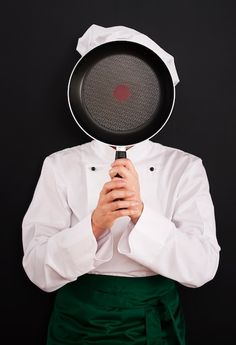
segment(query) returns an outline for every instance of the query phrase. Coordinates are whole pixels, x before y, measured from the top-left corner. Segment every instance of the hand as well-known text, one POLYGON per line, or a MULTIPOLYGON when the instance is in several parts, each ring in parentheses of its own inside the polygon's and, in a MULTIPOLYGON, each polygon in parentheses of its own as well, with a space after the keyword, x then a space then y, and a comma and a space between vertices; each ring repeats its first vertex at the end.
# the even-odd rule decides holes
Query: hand
POLYGON ((138 202, 133 197, 135 193, 128 188, 126 179, 114 177, 111 181, 105 183, 101 191, 96 209, 93 211, 91 219, 92 224, 93 232, 97 239, 105 230, 110 229, 116 219, 123 216, 135 216, 137 212, 136 209, 138 202))
POLYGON ((137 171, 136 171, 134 166, 130 160, 128 159, 118 159, 112 164, 112 168, 109 172, 109 175, 113 181, 116 177, 117 173, 126 183, 126 184, 125 188, 128 190, 133 192, 133 195, 128 196, 123 200, 128 201, 134 201, 137 203, 135 207, 133 209, 135 212, 129 215, 133 223, 136 224, 136 223, 141 215, 143 210, 143 203, 141 199, 140 192, 140 188, 138 176, 137 171))

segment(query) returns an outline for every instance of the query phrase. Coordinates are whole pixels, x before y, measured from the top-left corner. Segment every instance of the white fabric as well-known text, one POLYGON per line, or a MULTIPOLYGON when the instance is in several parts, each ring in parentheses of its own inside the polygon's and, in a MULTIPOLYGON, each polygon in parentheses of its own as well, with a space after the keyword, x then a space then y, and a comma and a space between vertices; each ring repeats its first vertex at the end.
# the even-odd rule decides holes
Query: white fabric
POLYGON ((174 85, 176 85, 179 81, 178 75, 175 66, 174 62, 174 58, 164 50, 156 43, 146 35, 135 30, 124 26, 116 26, 107 28, 93 24, 87 30, 82 37, 78 38, 77 51, 83 56, 91 50, 96 47, 107 42, 123 40, 128 41, 135 42, 143 45, 155 52, 164 62, 168 68, 172 78, 174 85))
POLYGON ((215 228, 214 210, 209 191, 208 179, 204 167, 200 158, 176 149, 166 147, 148 140, 134 146, 127 151, 128 158, 133 162, 139 175, 141 194, 144 205, 143 212, 135 227, 128 217, 119 218, 109 230, 97 241, 91 227, 91 214, 96 206, 100 190, 105 182, 110 180, 108 173, 111 164, 114 160, 115 154, 114 148, 94 140, 92 142, 55 152, 45 159, 37 186, 31 203, 23 220, 23 243, 24 251, 23 266, 30 279, 43 290, 52 291, 86 273, 115 275, 136 277, 158 274, 171 278, 186 286, 193 287, 201 286, 213 278, 218 266, 220 248, 217 242, 215 228), (152 172, 149 167, 155 168, 152 172), (95 166, 96 170, 90 168, 95 166))

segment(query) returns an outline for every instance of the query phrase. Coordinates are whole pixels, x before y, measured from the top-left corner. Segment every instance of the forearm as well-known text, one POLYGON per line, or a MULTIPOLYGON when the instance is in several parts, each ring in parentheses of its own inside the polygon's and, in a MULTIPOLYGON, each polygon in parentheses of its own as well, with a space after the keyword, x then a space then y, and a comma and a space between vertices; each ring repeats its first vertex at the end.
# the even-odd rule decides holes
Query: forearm
POLYGON ((57 231, 52 235, 52 228, 47 228, 40 225, 25 222, 23 226, 26 232, 35 233, 31 241, 26 245, 23 261, 23 265, 26 272, 30 279, 41 289, 49 292, 57 289, 69 282, 77 279, 77 277, 88 272, 103 263, 110 260, 112 256, 112 238, 111 234, 104 234, 106 237, 101 246, 94 235, 91 226, 91 215, 88 215, 86 218, 71 228, 57 231))
POLYGON ((144 212, 135 226, 130 226, 130 229, 126 231, 121 238, 118 247, 119 252, 147 267, 151 270, 157 273, 175 280, 184 285, 191 287, 197 287, 202 285, 213 278, 216 272, 218 266, 220 249, 214 236, 209 236, 202 231, 204 224, 199 221, 198 228, 190 225, 188 229, 179 228, 171 221, 162 215, 158 214, 154 211, 144 207, 144 212))

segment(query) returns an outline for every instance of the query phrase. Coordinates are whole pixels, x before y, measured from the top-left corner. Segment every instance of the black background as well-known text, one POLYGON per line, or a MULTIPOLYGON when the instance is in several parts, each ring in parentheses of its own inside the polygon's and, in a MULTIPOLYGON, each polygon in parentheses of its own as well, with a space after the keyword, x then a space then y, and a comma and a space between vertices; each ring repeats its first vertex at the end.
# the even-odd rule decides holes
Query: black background
POLYGON ((235 2, 229 0, 143 1, 93 1, 89 0, 83 1, 11 1, 1 5, 1 66, 1 169, 2 193, 1 202, 1 314, 1 341, 8 344, 45 345, 47 324, 54 295, 43 292, 29 281, 22 268, 21 222, 32 197, 40 172, 43 159, 52 152, 91 140, 76 125, 67 106, 66 89, 70 73, 79 56, 75 49, 78 37, 93 23, 104 26, 126 25, 145 33, 175 57, 175 61, 181 82, 177 87, 176 105, 170 121, 154 140, 192 153, 202 158, 208 174, 216 215, 218 240, 222 249, 219 269, 214 280, 197 289, 180 287, 187 323, 188 344, 234 344, 235 302, 236 283, 235 278, 235 188, 234 179, 236 172, 235 165, 235 57, 235 2))

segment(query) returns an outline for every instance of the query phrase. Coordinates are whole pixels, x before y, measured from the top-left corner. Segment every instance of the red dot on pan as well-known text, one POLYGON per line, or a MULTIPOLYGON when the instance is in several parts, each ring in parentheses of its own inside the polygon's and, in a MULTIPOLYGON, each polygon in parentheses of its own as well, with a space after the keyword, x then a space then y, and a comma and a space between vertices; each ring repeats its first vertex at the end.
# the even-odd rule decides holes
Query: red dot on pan
POLYGON ((115 97, 117 101, 122 102, 127 100, 131 94, 131 93, 130 89, 125 85, 121 84, 119 85, 114 89, 113 93, 114 99, 115 97))

